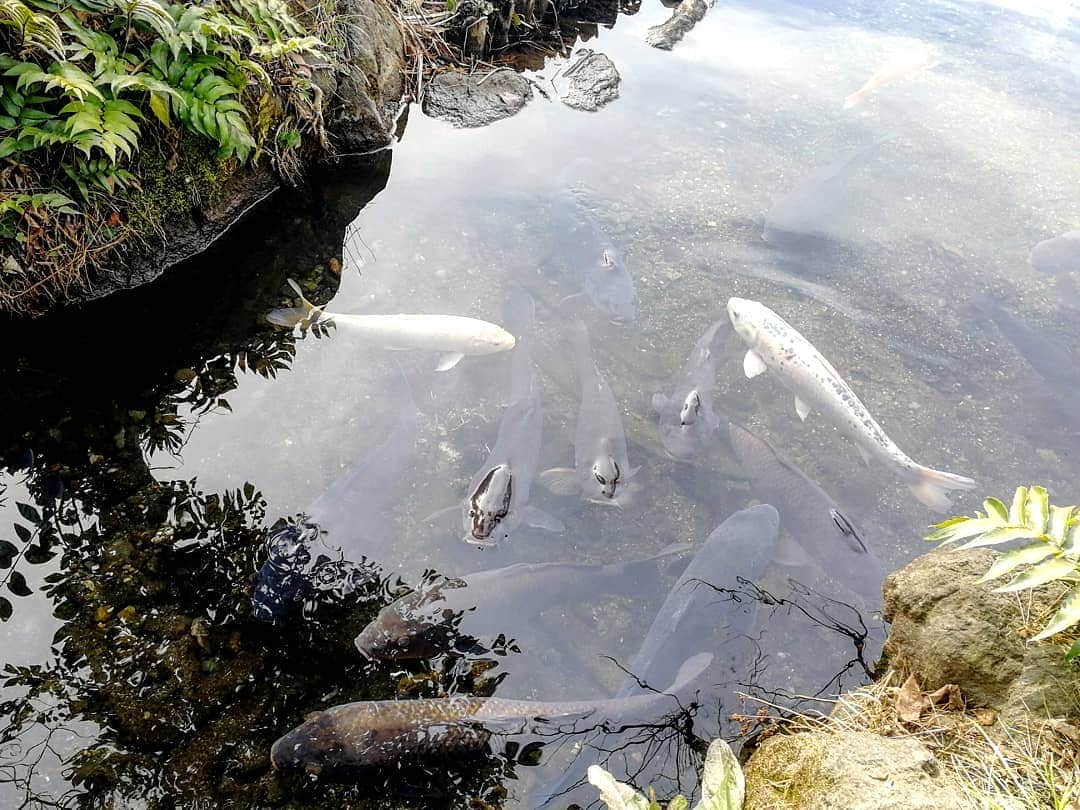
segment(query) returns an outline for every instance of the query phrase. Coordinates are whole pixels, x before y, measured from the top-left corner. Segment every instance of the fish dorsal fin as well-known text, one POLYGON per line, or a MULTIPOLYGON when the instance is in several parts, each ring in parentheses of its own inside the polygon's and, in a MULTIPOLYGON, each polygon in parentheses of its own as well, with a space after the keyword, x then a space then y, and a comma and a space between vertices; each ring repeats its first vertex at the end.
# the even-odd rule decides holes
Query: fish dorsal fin
POLYGON ((752 379, 767 371, 767 366, 760 356, 751 349, 745 353, 743 364, 743 368, 745 375, 748 379, 752 379))
POLYGON ((811 407, 797 396, 795 398, 795 408, 800 420, 806 421, 805 420, 811 411, 811 407))

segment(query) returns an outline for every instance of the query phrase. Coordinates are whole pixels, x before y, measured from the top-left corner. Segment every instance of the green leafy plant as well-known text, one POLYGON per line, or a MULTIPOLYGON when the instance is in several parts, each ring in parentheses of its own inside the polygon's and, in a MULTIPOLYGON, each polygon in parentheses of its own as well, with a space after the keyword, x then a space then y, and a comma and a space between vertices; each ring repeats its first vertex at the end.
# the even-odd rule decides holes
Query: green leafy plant
MULTIPOLYGON (((694 806, 694 810, 741 810, 745 799, 745 781, 740 765, 729 745, 723 739, 716 739, 709 745, 701 779, 701 798, 694 806)), ((593 765, 588 768, 588 781, 600 790, 600 798, 609 810, 662 810, 651 787, 648 798, 638 793, 630 786, 617 781, 610 773, 599 766, 593 765)), ((666 810, 686 810, 689 803, 683 795, 677 795, 667 803, 666 810)))
MULTIPOLYGON (((1041 640, 1068 630, 1080 623, 1080 506, 1050 506, 1046 489, 1040 486, 1017 487, 1010 507, 993 497, 983 502, 985 513, 977 512, 974 517, 958 516, 935 525, 927 540, 947 544, 962 542, 957 548, 964 549, 998 545, 1013 541, 1030 540, 1027 545, 1002 553, 981 580, 987 582, 1012 574, 1011 580, 994 592, 1015 592, 1058 581, 1072 584, 1054 614, 1033 640, 1041 640)), ((1070 660, 1080 656, 1080 639, 1072 645, 1066 656, 1070 660)))

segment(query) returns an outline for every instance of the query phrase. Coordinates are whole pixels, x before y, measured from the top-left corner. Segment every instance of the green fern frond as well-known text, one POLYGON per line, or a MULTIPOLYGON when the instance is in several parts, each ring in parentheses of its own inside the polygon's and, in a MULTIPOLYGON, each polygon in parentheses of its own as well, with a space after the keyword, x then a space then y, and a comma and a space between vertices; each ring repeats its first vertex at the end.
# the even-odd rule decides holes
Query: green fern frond
POLYGON ((285 40, 272 42, 253 46, 251 51, 252 55, 265 61, 271 61, 291 53, 308 54, 324 57, 322 50, 326 46, 319 38, 312 36, 304 36, 302 37, 291 37, 285 40))
POLYGON ((22 90, 42 84, 44 91, 59 90, 66 96, 81 101, 89 96, 104 101, 104 96, 95 85, 92 77, 70 62, 59 62, 52 64, 46 72, 34 63, 21 62, 6 70, 4 76, 17 77, 16 88, 22 90))
POLYGON ((100 100, 91 98, 84 101, 68 103, 60 112, 68 116, 65 121, 65 128, 73 146, 90 160, 94 149, 100 149, 114 164, 120 152, 129 158, 138 147, 139 127, 136 119, 144 118, 142 114, 131 102, 117 99, 100 100))
POLYGON ((19 40, 24 46, 38 49, 58 60, 63 60, 64 40, 60 27, 50 16, 36 12, 19 0, 0 0, 0 24, 13 28, 18 32, 19 40))
POLYGON ((1013 575, 1008 584, 995 588, 995 592, 1015 592, 1058 581, 1077 583, 1063 600, 1055 614, 1033 640, 1047 638, 1080 624, 1080 506, 1050 506, 1047 490, 1039 486, 1025 487, 1017 488, 1008 511, 1000 500, 989 499, 983 503, 987 514, 978 513, 973 517, 956 517, 937 524, 927 539, 945 544, 965 540, 960 549, 996 545, 1020 539, 1034 541, 1023 547, 1009 551, 998 557, 981 579, 986 582, 1013 575))
POLYGON ((155 0, 113 0, 114 7, 130 21, 141 22, 164 39, 166 39, 175 31, 173 18, 165 6, 155 0))

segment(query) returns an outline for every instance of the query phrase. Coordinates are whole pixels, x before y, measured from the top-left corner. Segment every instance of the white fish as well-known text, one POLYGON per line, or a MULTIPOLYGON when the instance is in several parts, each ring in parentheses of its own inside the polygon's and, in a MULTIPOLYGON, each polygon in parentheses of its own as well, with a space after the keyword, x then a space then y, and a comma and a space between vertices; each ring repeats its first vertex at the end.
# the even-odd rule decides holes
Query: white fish
POLYGON ((809 341, 773 311, 759 302, 733 297, 727 303, 728 313, 736 331, 749 347, 744 360, 744 372, 750 379, 770 369, 777 373, 782 382, 795 396, 796 412, 804 420, 812 409, 817 409, 855 443, 865 462, 875 457, 905 480, 918 499, 932 509, 944 511, 951 503, 945 492, 952 489, 969 490, 975 488, 975 482, 969 478, 919 465, 904 453, 884 431, 836 370, 809 341))
POLYGON ((301 307, 274 309, 267 316, 267 320, 276 325, 292 328, 298 324, 306 327, 316 323, 331 323, 361 335, 371 343, 385 349, 434 351, 444 353, 436 369, 443 372, 454 367, 465 355, 475 356, 507 351, 515 346, 515 337, 500 326, 489 322, 464 316, 433 314, 380 314, 362 315, 327 313, 307 300, 294 280, 288 282, 301 299, 301 307))
POLYGON ((876 70, 860 89, 848 95, 844 100, 843 109, 850 109, 858 105, 868 96, 880 87, 896 80, 911 76, 936 65, 936 53, 930 45, 922 44, 895 55, 876 70))

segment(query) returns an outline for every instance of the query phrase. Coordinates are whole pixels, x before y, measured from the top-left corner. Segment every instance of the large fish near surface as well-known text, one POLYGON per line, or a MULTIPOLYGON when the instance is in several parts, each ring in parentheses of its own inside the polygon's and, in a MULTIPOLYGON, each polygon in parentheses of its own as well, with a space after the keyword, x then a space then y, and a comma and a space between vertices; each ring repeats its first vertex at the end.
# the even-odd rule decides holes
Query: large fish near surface
POLYGON ((859 89, 845 97, 843 108, 850 109, 858 105, 879 88, 894 81, 915 75, 934 66, 936 62, 936 52, 932 46, 921 44, 895 55, 879 67, 859 89))
POLYGON ((631 479, 639 469, 630 467, 622 418, 610 386, 595 365, 586 327, 579 322, 572 328, 576 363, 581 389, 581 400, 574 440, 574 468, 552 468, 541 473, 539 480, 556 494, 578 494, 585 500, 593 503, 621 505, 631 479))
POLYGON ((795 397, 796 411, 802 420, 815 408, 855 444, 864 460, 877 459, 904 480, 917 498, 932 509, 944 511, 951 505, 946 490, 970 490, 976 486, 972 479, 952 473, 935 470, 917 463, 905 454, 885 432, 835 369, 808 340, 773 311, 759 302, 738 298, 730 298, 727 305, 729 317, 736 331, 749 347, 743 365, 746 376, 751 379, 771 369, 795 397))
POLYGON ((271 532, 266 544, 267 558, 256 574, 252 608, 256 617, 266 621, 282 620, 310 591, 334 585, 323 576, 333 570, 318 561, 331 559, 345 578, 337 585, 346 590, 358 587, 362 571, 374 576, 370 561, 382 563, 394 536, 389 510, 401 497, 402 480, 411 464, 418 433, 418 413, 407 378, 401 373, 401 387, 386 397, 396 407, 397 421, 392 431, 383 441, 342 474, 304 511, 301 523, 284 525, 271 532))
POLYGON ((557 258, 581 287, 582 292, 596 308, 614 323, 628 323, 636 320, 636 293, 633 279, 621 257, 621 252, 606 235, 599 223, 583 203, 572 193, 567 192, 555 201, 554 228, 560 247, 557 252, 557 258))
POLYGON ((685 691, 707 669, 712 657, 709 653, 698 653, 685 661, 667 693, 648 693, 624 699, 548 702, 460 696, 428 699, 368 701, 339 705, 317 713, 275 742, 271 750, 271 763, 275 769, 303 769, 313 774, 339 774, 403 760, 415 763, 418 757, 444 757, 488 750, 492 737, 550 737, 584 731, 607 724, 653 718, 679 707, 673 696, 685 691))
POLYGON ((673 384, 670 396, 659 392, 652 397, 652 405, 658 416, 658 429, 661 442, 669 454, 676 458, 686 460, 702 452, 715 438, 721 422, 714 410, 712 396, 715 385, 716 367, 714 347, 717 335, 727 325, 722 319, 712 324, 699 339, 689 354, 680 377, 673 384))
POLYGON ((827 237, 829 225, 845 203, 848 195, 848 182, 855 171, 870 159, 882 144, 898 136, 891 133, 855 150, 831 164, 816 170, 786 193, 776 198, 764 219, 763 238, 770 243, 777 244, 789 239, 827 237))
POLYGON ((1054 338, 1020 319, 1005 308, 1000 301, 986 294, 979 294, 972 299, 972 306, 981 316, 993 322, 1019 353, 1058 394, 1065 400, 1066 410, 1075 415, 1080 405, 1080 358, 1054 338))
POLYGON ((1053 238, 1042 241, 1036 244, 1029 254, 1029 263, 1035 269, 1041 272, 1052 274, 1063 274, 1073 272, 1080 272, 1080 230, 1074 230, 1053 238))
POLYGON ((751 490, 757 498, 777 508, 784 528, 803 551, 816 561, 825 572, 843 585, 875 604, 881 599, 881 584, 884 577, 884 570, 880 561, 866 546, 852 523, 823 489, 764 440, 746 429, 731 422, 729 429, 732 447, 742 466, 751 478, 751 490))
POLYGON ((670 547, 647 559, 603 565, 566 563, 520 563, 497 569, 476 572, 460 578, 445 580, 402 597, 385 606, 355 639, 356 648, 367 658, 396 662, 430 658, 454 649, 455 644, 481 644, 490 649, 492 641, 501 635, 520 639, 520 630, 532 628, 535 615, 554 605, 585 601, 599 594, 625 592, 637 595, 651 572, 655 572, 658 562, 686 551, 691 546, 683 544, 670 547))
POLYGON ((364 315, 329 313, 314 305, 305 298, 298 284, 291 278, 288 283, 300 298, 301 306, 273 310, 265 317, 273 324, 290 328, 299 325, 306 327, 315 324, 333 324, 365 338, 370 344, 389 350, 421 350, 443 353, 436 370, 444 371, 454 367, 464 356, 485 355, 509 350, 515 346, 515 337, 499 325, 470 317, 438 314, 376 314, 364 315))
MULTIPOLYGON (((687 649, 695 649, 706 643, 718 647, 748 633, 754 625, 759 603, 751 598, 738 598, 734 592, 742 590, 743 582, 757 580, 771 560, 779 538, 779 515, 771 505, 763 504, 732 514, 710 534, 678 579, 654 619, 633 660, 626 668, 628 673, 615 695, 615 699, 628 699, 643 692, 642 682, 652 687, 669 680, 678 661, 684 660, 687 649)), ((571 792, 582 783, 587 768, 596 762, 597 751, 587 748, 555 778, 540 786, 528 804, 533 808, 550 807, 556 799, 561 807, 566 806, 571 792)), ((710 667, 709 682, 730 681, 733 675, 726 663, 710 667)), ((619 750, 618 743, 605 742, 603 750, 619 750)), ((710 736, 719 735, 719 728, 709 730, 710 736)))
MULTIPOLYGON (((496 441, 483 465, 471 480, 467 494, 460 508, 465 542, 481 546, 493 546, 510 539, 512 532, 524 523, 553 531, 563 531, 562 523, 529 503, 531 488, 538 471, 542 439, 543 413, 538 375, 526 340, 519 340, 512 359, 511 400, 501 419, 496 441)), ((522 325, 522 332, 531 330, 531 321, 522 325)), ((513 301, 510 305, 518 307, 521 301, 513 301)))

